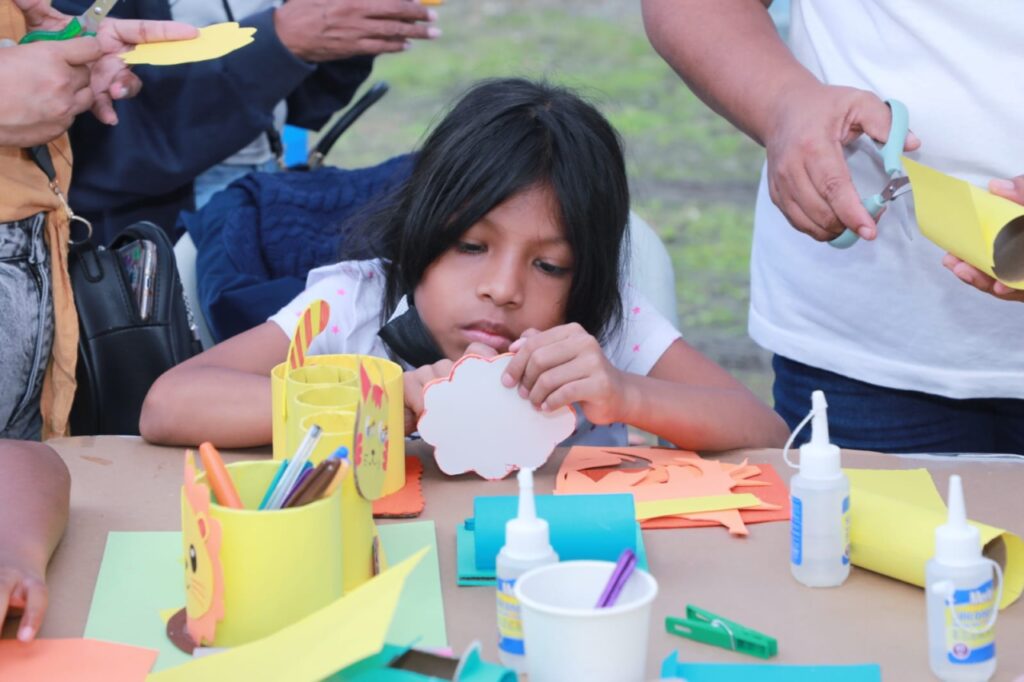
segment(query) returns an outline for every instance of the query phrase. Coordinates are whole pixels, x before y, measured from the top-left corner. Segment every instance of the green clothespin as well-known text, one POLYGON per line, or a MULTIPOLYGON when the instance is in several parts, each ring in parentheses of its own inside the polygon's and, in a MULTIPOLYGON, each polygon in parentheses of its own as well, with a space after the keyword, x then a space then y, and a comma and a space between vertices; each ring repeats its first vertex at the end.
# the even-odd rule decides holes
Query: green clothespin
POLYGON ((764 634, 691 605, 686 605, 686 618, 667 617, 665 623, 666 632, 672 634, 764 659, 771 658, 777 654, 777 640, 764 634))

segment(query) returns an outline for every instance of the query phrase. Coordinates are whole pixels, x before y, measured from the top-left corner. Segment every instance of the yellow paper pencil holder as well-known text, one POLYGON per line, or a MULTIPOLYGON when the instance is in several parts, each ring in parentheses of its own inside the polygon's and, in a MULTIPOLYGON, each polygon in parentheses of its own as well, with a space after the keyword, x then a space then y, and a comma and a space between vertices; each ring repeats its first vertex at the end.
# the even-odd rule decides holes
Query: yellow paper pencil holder
MULTIPOLYGON (((329 428, 325 424, 308 418, 315 415, 320 416, 330 414, 350 414, 351 418, 342 421, 332 420, 331 431, 340 436, 346 436, 346 441, 337 443, 351 449, 358 390, 354 386, 338 384, 307 389, 297 394, 294 399, 289 401, 286 429, 286 450, 288 458, 297 451, 312 424, 317 422, 325 431, 329 428)), ((314 465, 332 453, 333 449, 321 455, 325 445, 320 442, 310 460, 314 465)), ((326 440, 323 433, 321 441, 326 440)))
POLYGON ((326 355, 308 357, 304 366, 294 369, 289 369, 287 361, 275 366, 271 373, 272 403, 272 428, 273 458, 278 459, 287 459, 294 453, 302 439, 304 432, 294 444, 291 440, 299 430, 299 424, 304 414, 300 414, 298 419, 290 419, 293 410, 302 408, 295 403, 298 396, 311 389, 344 386, 356 387, 356 373, 351 369, 329 361, 337 356, 326 355))
POLYGON ((396 492, 405 486, 405 472, 404 431, 405 427, 404 404, 404 371, 401 366, 384 358, 366 355, 342 354, 335 355, 312 356, 307 358, 307 363, 316 364, 327 363, 351 371, 356 378, 355 386, 359 387, 358 372, 360 363, 367 365, 375 381, 382 381, 389 400, 388 417, 388 432, 395 435, 389 439, 388 467, 386 473, 383 491, 384 495, 396 492))
MULTIPOLYGON (((227 466, 245 509, 231 509, 211 502, 209 516, 220 524, 219 560, 223 582, 224 617, 216 625, 214 646, 230 647, 259 639, 299 620, 336 600, 343 594, 341 486, 328 497, 300 507, 274 511, 259 511, 258 507, 280 464, 274 460, 232 463, 227 466)), ((186 497, 182 489, 183 525, 186 521, 186 497)), ((206 474, 200 474, 196 480, 203 481, 206 474)))
POLYGON ((330 411, 316 412, 308 415, 302 420, 301 431, 304 435, 315 423, 321 427, 321 436, 310 456, 310 462, 314 465, 318 464, 332 454, 340 447, 344 446, 351 457, 355 417, 355 413, 350 411, 330 411))

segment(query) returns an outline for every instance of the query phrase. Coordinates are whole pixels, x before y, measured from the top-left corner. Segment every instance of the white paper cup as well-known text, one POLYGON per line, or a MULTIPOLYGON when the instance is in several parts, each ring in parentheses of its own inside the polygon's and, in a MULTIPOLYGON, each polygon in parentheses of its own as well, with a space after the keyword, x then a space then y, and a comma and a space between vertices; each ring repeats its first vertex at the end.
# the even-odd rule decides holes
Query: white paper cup
POLYGON ((514 593, 521 605, 526 659, 530 682, 563 682, 570 680, 625 682, 644 679, 651 605, 658 592, 657 582, 648 572, 638 569, 629 577, 613 607, 599 609, 595 606, 615 566, 611 561, 569 561, 539 567, 524 574, 515 582, 514 593))

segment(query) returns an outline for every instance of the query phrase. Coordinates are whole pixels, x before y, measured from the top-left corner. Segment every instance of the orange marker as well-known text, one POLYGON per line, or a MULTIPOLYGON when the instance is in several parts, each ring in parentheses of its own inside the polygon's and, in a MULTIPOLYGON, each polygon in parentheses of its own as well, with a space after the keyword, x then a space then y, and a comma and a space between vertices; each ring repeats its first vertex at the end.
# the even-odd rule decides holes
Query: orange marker
POLYGON ((320 497, 323 498, 329 497, 340 485, 344 479, 349 469, 349 464, 347 459, 340 459, 341 465, 327 488, 320 497))
POLYGON ((199 447, 200 458, 206 473, 207 479, 212 489, 217 502, 224 507, 243 509, 243 504, 217 449, 210 442, 204 442, 199 447))

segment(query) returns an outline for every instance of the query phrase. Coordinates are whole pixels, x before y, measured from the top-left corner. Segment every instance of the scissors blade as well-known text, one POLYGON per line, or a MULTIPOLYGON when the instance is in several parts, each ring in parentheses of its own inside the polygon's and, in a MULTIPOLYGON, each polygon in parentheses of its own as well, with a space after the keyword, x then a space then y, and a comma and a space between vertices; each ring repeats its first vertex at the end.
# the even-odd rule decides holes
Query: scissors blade
POLYGON ((908 186, 910 180, 908 176, 900 176, 891 180, 882 190, 880 194, 884 201, 887 202, 891 201, 901 194, 900 190, 908 186))
POLYGON ((86 32, 95 33, 101 20, 105 18, 116 4, 118 0, 96 0, 79 18, 86 32))

